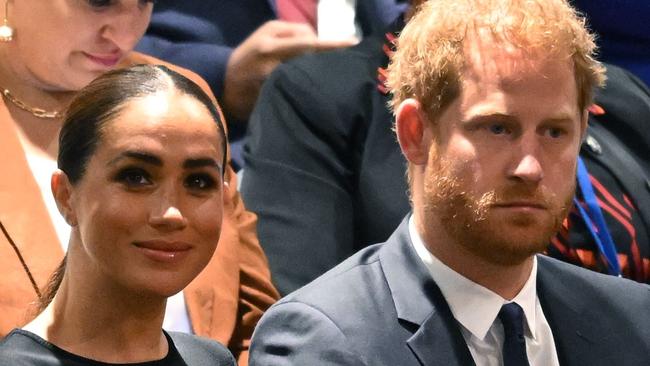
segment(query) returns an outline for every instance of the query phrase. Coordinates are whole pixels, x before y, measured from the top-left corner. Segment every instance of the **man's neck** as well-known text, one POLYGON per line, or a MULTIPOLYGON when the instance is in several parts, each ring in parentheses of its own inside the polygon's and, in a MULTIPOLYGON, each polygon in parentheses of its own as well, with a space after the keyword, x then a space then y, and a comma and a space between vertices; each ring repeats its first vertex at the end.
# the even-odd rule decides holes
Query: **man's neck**
POLYGON ((514 298, 521 290, 530 276, 533 266, 533 256, 529 257, 519 263, 511 264, 494 263, 469 250, 464 246, 457 243, 438 225, 424 225, 417 212, 414 217, 417 230, 423 241, 428 251, 432 253, 435 257, 451 269, 472 281, 490 290, 504 298, 510 300, 514 298))

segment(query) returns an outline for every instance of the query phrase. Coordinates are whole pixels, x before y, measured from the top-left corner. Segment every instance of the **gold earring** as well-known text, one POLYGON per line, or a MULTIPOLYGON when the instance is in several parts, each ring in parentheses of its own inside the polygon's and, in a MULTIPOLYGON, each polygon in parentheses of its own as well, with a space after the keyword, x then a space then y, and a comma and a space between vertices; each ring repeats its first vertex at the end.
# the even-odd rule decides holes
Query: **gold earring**
POLYGON ((3 21, 3 25, 0 26, 0 41, 4 42, 8 42, 12 41, 14 32, 13 28, 8 25, 8 15, 7 17, 8 11, 8 0, 6 0, 5 3, 5 13, 3 21))

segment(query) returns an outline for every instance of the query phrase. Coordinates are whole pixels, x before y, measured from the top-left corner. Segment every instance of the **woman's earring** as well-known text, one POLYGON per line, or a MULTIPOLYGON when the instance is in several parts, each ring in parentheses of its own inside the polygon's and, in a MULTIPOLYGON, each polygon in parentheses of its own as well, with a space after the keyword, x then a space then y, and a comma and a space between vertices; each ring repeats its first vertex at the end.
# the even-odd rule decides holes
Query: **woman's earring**
POLYGON ((5 3, 5 12, 4 16, 3 23, 0 27, 0 41, 4 42, 8 42, 12 41, 14 32, 13 28, 8 25, 8 16, 7 18, 8 10, 8 0, 6 0, 5 3))

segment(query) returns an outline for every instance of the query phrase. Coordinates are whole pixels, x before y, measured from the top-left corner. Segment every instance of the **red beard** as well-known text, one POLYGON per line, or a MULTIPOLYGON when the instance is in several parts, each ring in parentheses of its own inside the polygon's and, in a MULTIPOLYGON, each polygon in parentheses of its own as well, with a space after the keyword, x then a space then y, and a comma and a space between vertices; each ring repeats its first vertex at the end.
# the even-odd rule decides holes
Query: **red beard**
POLYGON ((449 164, 438 162, 438 167, 426 170, 425 175, 424 200, 424 209, 428 214, 432 214, 439 220, 441 227, 451 239, 472 253, 492 263, 503 265, 517 265, 536 253, 542 252, 559 229, 571 206, 575 185, 565 197, 559 197, 544 186, 513 180, 507 182, 507 186, 498 188, 478 195, 471 192, 472 186, 463 181, 449 164), (508 205, 514 202, 526 202, 537 208, 532 210, 519 210, 509 209, 508 205))

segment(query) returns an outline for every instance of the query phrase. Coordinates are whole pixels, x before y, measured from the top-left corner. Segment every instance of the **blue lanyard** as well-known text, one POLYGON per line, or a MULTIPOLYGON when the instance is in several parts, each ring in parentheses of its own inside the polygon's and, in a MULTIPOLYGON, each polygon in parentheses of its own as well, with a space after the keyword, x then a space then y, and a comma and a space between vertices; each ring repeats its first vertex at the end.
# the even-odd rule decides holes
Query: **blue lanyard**
POLYGON ((589 213, 574 197, 574 204, 579 211, 597 246, 599 251, 606 259, 609 274, 621 277, 621 271, 616 249, 604 219, 603 213, 597 201, 587 170, 581 157, 578 157, 577 166, 577 176, 578 184, 584 200, 589 210, 589 213))

